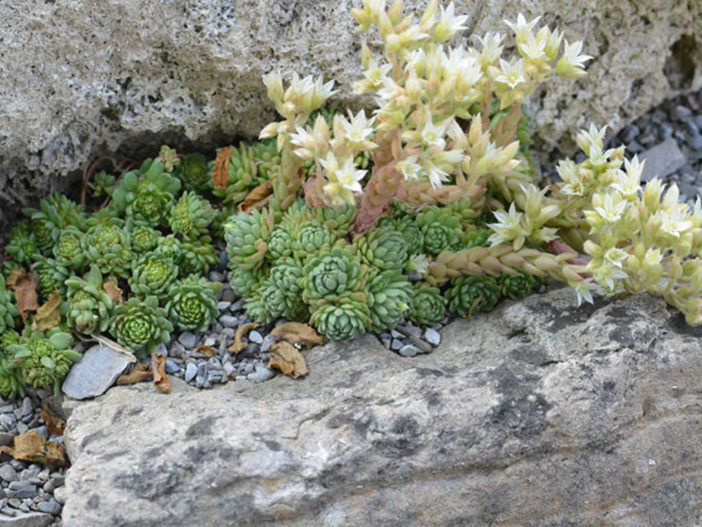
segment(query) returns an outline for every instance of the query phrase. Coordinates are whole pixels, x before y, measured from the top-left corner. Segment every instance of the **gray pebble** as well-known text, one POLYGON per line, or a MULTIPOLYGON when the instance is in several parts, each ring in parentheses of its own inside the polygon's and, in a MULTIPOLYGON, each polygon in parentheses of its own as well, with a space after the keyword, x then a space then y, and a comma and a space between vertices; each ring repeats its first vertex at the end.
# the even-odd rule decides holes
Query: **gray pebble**
POLYGON ((428 342, 434 346, 438 346, 441 341, 441 335, 435 330, 430 328, 425 331, 423 336, 424 340, 428 342))
POLYGON ((664 122, 660 124, 660 128, 659 133, 658 135, 660 140, 663 141, 673 136, 674 130, 674 128, 669 124, 664 122))
POLYGON ((14 414, 10 413, 5 414, 0 414, 0 427, 8 431, 15 427, 16 419, 14 414))
POLYGON ((390 349, 396 351, 400 350, 405 344, 403 341, 398 338, 393 338, 390 345, 390 349))
POLYGON ((8 507, 2 507, 4 508, 0 509, 0 513, 1 513, 7 516, 13 517, 17 515, 17 511, 15 509, 8 507))
POLYGON ((197 336, 190 332, 184 332, 178 337, 178 341, 188 350, 189 350, 195 347, 197 343, 197 336))
POLYGON ((30 506, 32 502, 32 500, 26 501, 28 500, 24 500, 21 504, 19 508, 19 510, 23 512, 28 513, 31 511, 30 506))
POLYGON ((223 315, 219 317, 220 323, 224 326, 228 328, 235 328, 239 326, 239 318, 231 315, 223 315))
POLYGON ((165 365, 165 370, 168 374, 172 374, 176 373, 180 369, 178 365, 171 359, 167 359, 165 365))
POLYGON ((249 332, 248 337, 249 341, 257 344, 261 344, 263 341, 263 337, 258 331, 254 330, 249 332))
POLYGON ((61 512, 62 506, 53 498, 49 499, 51 500, 45 502, 41 502, 37 505, 37 509, 41 512, 50 513, 48 514, 57 515, 61 512))
POLYGON ((260 351, 264 353, 268 352, 272 346, 276 341, 276 337, 273 335, 269 334, 264 337, 264 338, 260 345, 260 351))
POLYGON ((231 312, 235 312, 240 311, 244 308, 245 304, 245 301, 242 297, 235 302, 233 302, 229 309, 230 309, 231 312))
POLYGON ((225 301, 221 301, 217 304, 217 308, 219 311, 223 311, 229 309, 231 305, 231 302, 225 301))
POLYGON ((8 504, 12 507, 17 508, 19 508, 22 502, 23 501, 18 498, 14 497, 8 500, 8 504))
POLYGON ((10 483, 9 488, 15 492, 15 497, 20 499, 29 498, 34 498, 37 494, 37 489, 35 485, 25 482, 14 481, 10 483))
POLYGON ((694 150, 698 151, 702 151, 702 136, 701 134, 697 134, 687 139, 687 142, 688 146, 694 150))
MULTIPOLYGON (((393 329, 390 334, 391 337, 393 338, 400 339, 404 337, 405 335, 399 331, 394 329, 393 329)), ((381 333, 381 339, 383 335, 381 333)))
POLYGON ((0 468, 0 479, 7 482, 14 482, 17 478, 17 474, 14 468, 9 464, 3 464, 0 468))
POLYGON ((254 364, 249 362, 244 365, 243 372, 246 374, 253 372, 254 368, 254 364))
POLYGON ((692 111, 686 107, 681 105, 677 105, 673 110, 671 116, 679 121, 683 121, 690 118, 692 115, 692 111))
POLYGON ((270 379, 275 376, 274 372, 264 366, 259 364, 256 367, 255 371, 247 375, 247 379, 254 382, 263 382, 270 379))
POLYGON ((51 479, 56 487, 60 487, 64 484, 65 480, 65 476, 62 474, 51 474, 51 479))
POLYGON ((21 416, 26 416, 32 414, 33 412, 34 407, 31 398, 27 397, 24 397, 21 408, 21 416))
POLYGON ((21 422, 17 423, 17 431, 19 434, 23 434, 27 432, 28 432, 29 428, 25 423, 21 422))
POLYGON ((37 433, 46 439, 50 438, 49 437, 49 433, 48 428, 46 425, 41 425, 41 426, 33 428, 28 431, 32 432, 36 432, 37 433))
POLYGON ((235 371, 235 368, 233 364, 229 362, 226 362, 223 367, 223 369, 227 378, 235 371))
POLYGON ((212 336, 208 336, 204 341, 204 345, 209 347, 213 347, 215 345, 216 341, 216 339, 212 336))
POLYGON ((619 136, 622 142, 626 144, 632 142, 640 133, 640 129, 634 124, 630 124, 623 129, 620 133, 619 136))
POLYGON ((196 387, 201 388, 203 388, 203 386, 205 382, 205 377, 198 375, 195 380, 196 387))
POLYGON ((63 504, 65 504, 66 498, 66 494, 65 487, 59 487, 54 490, 54 497, 58 503, 63 504))
POLYGON ((399 350, 399 354, 406 357, 413 357, 417 355, 421 350, 417 347, 411 344, 409 344, 404 346, 399 350))
POLYGON ((193 362, 189 362, 186 367, 185 376, 185 381, 187 382, 191 382, 193 378, 197 375, 198 368, 197 367, 193 362))
POLYGON ((14 406, 12 405, 4 405, 0 407, 0 413, 6 413, 13 412, 14 410, 14 406))
MULTIPOLYGON (((222 291, 222 295, 221 300, 223 301, 234 302, 234 301, 237 297, 236 293, 230 289, 225 289, 222 291)), ((231 306, 230 309, 231 311, 231 306)))
POLYGON ((45 492, 49 494, 52 494, 55 489, 55 487, 54 482, 51 480, 46 482, 43 486, 44 493, 45 492))
POLYGON ((420 328, 411 323, 406 323, 398 327, 399 330, 408 335, 414 336, 416 338, 421 338, 422 332, 420 328))
POLYGON ((211 271, 209 274, 209 280, 212 282, 220 282, 220 283, 225 281, 225 276, 222 274, 216 271, 211 271))

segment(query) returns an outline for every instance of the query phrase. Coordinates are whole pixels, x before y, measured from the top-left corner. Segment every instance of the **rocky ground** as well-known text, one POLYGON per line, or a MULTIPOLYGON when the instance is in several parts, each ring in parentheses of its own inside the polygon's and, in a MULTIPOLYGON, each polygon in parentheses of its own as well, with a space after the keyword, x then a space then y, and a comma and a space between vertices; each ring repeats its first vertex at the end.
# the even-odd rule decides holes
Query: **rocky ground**
MULTIPOLYGON (((243 301, 236 296, 227 283, 225 267, 223 263, 209 275, 210 280, 224 284, 219 297, 220 316, 209 332, 185 332, 177 335, 169 345, 161 347, 160 353, 167 355, 166 371, 169 375, 181 378, 188 384, 204 389, 236 380, 263 382, 278 374, 267 368, 272 337, 268 334, 275 324, 257 328, 248 334, 246 348, 235 356, 226 351, 233 341, 236 328, 249 321, 244 312, 243 301), (211 358, 195 351, 201 345, 217 350, 211 358)), ((667 101, 658 108, 636 120, 607 141, 608 148, 626 144, 628 153, 647 160, 643 178, 646 182, 656 175, 669 184, 678 183, 682 201, 692 201, 702 194, 702 92, 667 101)), ((54 470, 26 462, 11 460, 0 464, 0 525, 21 525, 34 527, 57 526, 64 501, 64 469, 54 470)), ((37 393, 12 403, 0 400, 0 445, 11 445, 13 435, 34 431, 51 440, 62 442, 62 436, 50 436, 46 426, 39 414, 43 393, 37 393)), ((419 327, 409 323, 377 336, 382 345, 402 356, 409 357, 429 353, 441 343, 441 330, 449 319, 432 327, 419 327)), ((558 177, 552 167, 560 157, 557 152, 552 152, 548 163, 543 166, 544 176, 554 179, 558 177)), ((114 376, 102 379, 105 388, 113 383, 114 376)), ((79 379, 73 383, 79 392, 83 384, 79 379)), ((94 369, 87 374, 94 381, 94 369)))

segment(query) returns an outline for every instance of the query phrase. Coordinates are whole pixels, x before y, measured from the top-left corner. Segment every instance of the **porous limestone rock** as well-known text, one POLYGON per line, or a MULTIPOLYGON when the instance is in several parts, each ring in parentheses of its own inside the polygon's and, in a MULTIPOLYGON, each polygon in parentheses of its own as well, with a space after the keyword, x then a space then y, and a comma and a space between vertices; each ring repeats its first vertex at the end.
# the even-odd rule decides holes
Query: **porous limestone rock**
POLYGON ((311 374, 298 381, 280 375, 262 385, 239 381, 208 391, 197 391, 179 383, 172 395, 159 394, 150 384, 114 388, 96 401, 73 403, 64 441, 73 464, 66 478, 67 499, 62 518, 67 527, 186 525, 263 525, 297 526, 388 525, 435 526, 456 525, 615 526, 672 525, 686 527, 702 525, 702 342, 702 329, 691 329, 660 300, 645 295, 576 309, 572 290, 562 289, 499 307, 495 312, 456 322, 444 330, 442 343, 434 353, 407 359, 393 354, 368 335, 348 344, 331 344, 305 352, 311 374))
MULTIPOLYGON (((153 155, 164 141, 185 149, 212 149, 240 136, 254 137, 275 115, 261 82, 261 75, 274 69, 335 79, 340 90, 333 101, 336 106, 363 104, 350 91, 351 83, 359 77, 360 45, 349 8, 360 5, 360 0, 205 0, 145 2, 138 0, 6 0, 0 3, 1 37, 0 62, 0 226, 15 215, 20 206, 33 205, 48 192, 70 182, 99 155, 117 152, 136 158, 153 155)), ((470 15, 469 30, 462 38, 495 30, 507 32, 503 19, 514 20, 520 11, 530 18, 542 14, 544 21, 563 30, 569 39, 585 39, 584 52, 595 57, 588 67, 588 76, 582 80, 553 82, 533 100, 536 131, 546 149, 558 144, 568 150, 573 131, 592 122, 618 128, 674 92, 701 87, 699 34, 702 30, 702 1, 680 2, 673 0, 544 0, 536 3, 529 0, 456 0, 456 12, 470 15)), ((424 1, 408 0, 405 8, 418 12, 424 1)))

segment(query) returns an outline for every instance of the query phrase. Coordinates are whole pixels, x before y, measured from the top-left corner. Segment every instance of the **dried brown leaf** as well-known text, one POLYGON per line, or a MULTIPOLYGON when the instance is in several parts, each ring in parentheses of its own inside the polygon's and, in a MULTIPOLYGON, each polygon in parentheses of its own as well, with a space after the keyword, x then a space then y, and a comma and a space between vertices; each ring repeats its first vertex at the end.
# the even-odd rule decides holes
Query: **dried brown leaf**
POLYGON ((235 333, 234 342, 227 350, 231 353, 238 353, 242 351, 247 345, 247 341, 244 341, 243 338, 249 331, 260 326, 261 325, 256 323, 250 322, 252 323, 246 323, 240 326, 235 333))
POLYGON ((141 363, 137 363, 129 373, 124 374, 117 378, 116 383, 118 385, 126 385, 138 383, 143 381, 152 375, 151 368, 148 364, 141 363))
POLYGON ((279 339, 286 341, 293 345, 301 343, 307 347, 311 347, 323 344, 323 338, 315 330, 315 329, 307 324, 294 322, 288 322, 280 325, 273 329, 271 333, 279 339))
POLYGON ((15 436, 13 442, 13 447, 4 446, 0 447, 0 453, 4 453, 9 455, 18 460, 26 461, 54 466, 65 465, 66 463, 63 447, 59 443, 46 441, 39 433, 33 431, 15 436))
POLYGON ((46 331, 57 326, 60 322, 61 318, 59 311, 62 299, 60 294, 56 288, 47 301, 42 306, 38 307, 32 325, 32 330, 37 331, 46 331))
POLYGON ((210 358, 216 355, 217 351, 213 348, 209 346, 204 345, 200 345, 196 350, 198 352, 202 354, 208 358, 210 358))
POLYGON ((7 287, 13 290, 16 298, 18 310, 23 320, 27 320, 29 311, 35 311, 38 309, 37 288, 39 285, 39 276, 34 272, 29 273, 20 269, 14 269, 7 280, 7 287))
POLYGON ((238 209, 240 211, 247 212, 247 213, 254 209, 260 210, 266 206, 273 192, 273 185, 272 181, 265 181, 251 190, 244 200, 244 201, 239 204, 238 209))
POLYGON ((157 389, 162 393, 170 393, 173 391, 173 387, 165 371, 165 367, 166 357, 155 353, 151 354, 151 368, 153 376, 153 382, 157 389))
POLYGON ((217 189, 222 189, 226 188, 227 181, 229 177, 228 166, 232 150, 232 147, 222 147, 216 157, 212 175, 213 187, 217 189))
POLYGON ((112 281, 108 281, 103 284, 103 288, 107 294, 115 303, 120 304, 124 304, 123 295, 123 290, 118 287, 116 283, 112 281))
POLYGON ((277 368, 283 373, 293 378, 297 378, 305 375, 309 373, 305 360, 301 353, 290 343, 284 341, 276 344, 271 347, 268 368, 277 368))
POLYGON ((44 402, 43 409, 40 414, 48 428, 50 435, 62 435, 65 429, 66 423, 63 419, 55 415, 50 409, 48 404, 44 402))

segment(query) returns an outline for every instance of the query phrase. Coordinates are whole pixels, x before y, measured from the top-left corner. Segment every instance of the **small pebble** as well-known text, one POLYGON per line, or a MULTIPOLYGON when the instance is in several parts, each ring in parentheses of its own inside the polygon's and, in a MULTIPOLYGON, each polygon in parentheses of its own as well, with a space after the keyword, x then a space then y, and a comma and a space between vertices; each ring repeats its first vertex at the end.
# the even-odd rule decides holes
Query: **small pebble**
POLYGON ((188 350, 189 350, 195 347, 197 342, 197 336, 190 332, 184 332, 178 337, 178 341, 188 350))
POLYGON ((31 432, 35 432, 37 433, 46 439, 50 438, 49 437, 49 433, 48 428, 46 425, 41 425, 43 426, 36 427, 29 430, 31 432))
POLYGON ((203 388, 203 386, 205 382, 205 377, 200 375, 198 375, 195 380, 196 387, 201 388, 203 388))
POLYGON ((62 487, 57 487, 54 491, 54 497, 58 503, 63 504, 65 504, 66 499, 65 488, 66 487, 60 486, 62 487))
POLYGON ((49 501, 41 502, 37 505, 37 509, 41 512, 57 515, 61 512, 61 506, 56 499, 52 498, 49 501))
POLYGON ((17 431, 19 434, 23 434, 27 432, 28 432, 29 428, 25 423, 21 422, 17 423, 17 431))
POLYGON ((222 325, 228 328, 235 328, 239 326, 239 318, 231 315, 223 315, 218 318, 222 325))
POLYGON ((35 485, 25 482, 15 481, 10 483, 9 487, 11 491, 12 490, 16 491, 15 497, 22 499, 27 498, 34 498, 37 494, 37 489, 35 485))
POLYGON ((235 368, 233 364, 229 362, 228 362, 223 365, 223 369, 227 377, 231 376, 232 374, 235 370, 235 368))
POLYGON ((2 507, 4 508, 0 509, 0 513, 1 513, 7 516, 13 517, 17 515, 17 511, 15 509, 8 507, 2 507))
POLYGON ((275 344, 277 338, 273 335, 269 334, 264 337, 264 338, 260 345, 260 351, 264 353, 268 352, 273 344, 275 344))
POLYGON ((27 397, 25 397, 22 402, 21 411, 21 416, 24 416, 32 414, 34 409, 33 404, 31 398, 27 397))
POLYGON ((203 344, 206 346, 211 347, 215 345, 216 343, 216 339, 212 336, 208 336, 205 340, 203 344))
POLYGON ((7 464, 3 464, 0 468, 0 479, 6 482, 12 482, 17 480, 17 474, 15 470, 11 465, 7 464))
POLYGON ((409 344, 404 346, 399 350, 399 354, 406 357, 413 357, 417 355, 421 350, 417 347, 411 344, 409 344))
POLYGON ((441 335, 435 330, 430 328, 425 331, 423 336, 424 340, 434 346, 438 346, 441 341, 441 335))
POLYGON ((190 382, 194 379, 197 374, 198 369, 196 365, 192 362, 189 362, 186 367, 185 376, 185 380, 186 382, 190 382))
POLYGON ((0 407, 0 413, 6 413, 13 412, 14 408, 14 406, 12 405, 4 405, 0 407))
POLYGON ((180 369, 178 365, 171 359, 167 359, 165 365, 165 369, 168 374, 175 374, 180 369))
POLYGON ((403 341, 398 338, 394 338, 391 342, 390 347, 391 350, 397 351, 401 349, 405 344, 403 341))
POLYGON ((681 105, 677 105, 674 109, 671 116, 680 121, 683 121, 690 118, 692 115, 692 111, 686 107, 681 105))
MULTIPOLYGON (((237 297, 236 293, 230 289, 224 289, 222 293, 221 301, 223 301, 234 302, 234 301, 237 297)), ((232 309, 230 306, 230 310, 232 309)))
POLYGON ((275 373, 271 370, 262 365, 258 364, 254 372, 248 374, 247 379, 254 382, 263 382, 270 379, 275 376, 275 373))
POLYGON ((230 303, 232 302, 225 301, 221 301, 217 304, 217 308, 219 311, 223 311, 229 309, 232 304, 230 303))
POLYGON ((220 283, 225 281, 225 279, 224 275, 216 271, 211 271, 209 274, 209 280, 212 282, 220 282, 220 283))
POLYGON ((263 337, 258 331, 254 330, 249 332, 248 337, 249 341, 257 344, 261 344, 263 341, 263 337))

